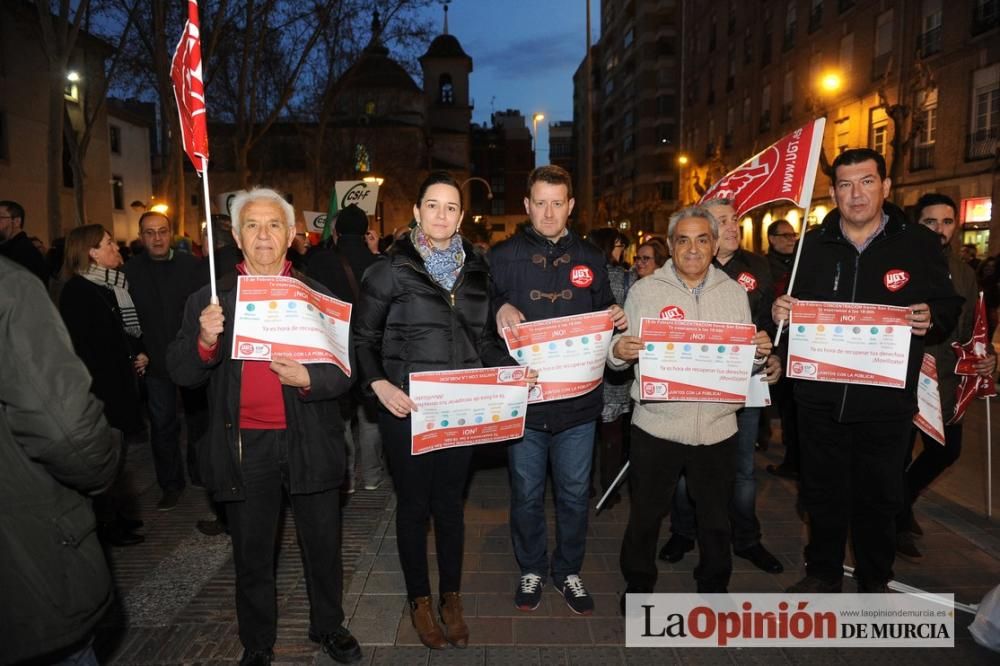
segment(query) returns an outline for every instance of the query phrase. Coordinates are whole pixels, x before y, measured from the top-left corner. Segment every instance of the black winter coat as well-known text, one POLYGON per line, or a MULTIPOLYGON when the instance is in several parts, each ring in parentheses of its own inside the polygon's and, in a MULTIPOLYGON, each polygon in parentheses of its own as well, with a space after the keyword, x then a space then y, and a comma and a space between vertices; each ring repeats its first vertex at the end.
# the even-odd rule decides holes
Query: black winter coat
MULTIPOLYGON (((171 379, 180 386, 193 387, 208 382, 209 426, 199 458, 202 478, 216 501, 234 501, 245 499, 241 467, 240 404, 242 368, 244 364, 264 361, 233 361, 231 357, 237 276, 232 274, 218 281, 218 294, 225 318, 225 330, 219 338, 216 358, 207 362, 201 360, 197 347, 200 328, 199 317, 211 298, 208 284, 190 297, 185 308, 184 320, 175 340, 169 345, 167 356, 171 379)), ((293 387, 283 386, 282 391, 289 438, 289 481, 291 494, 315 493, 339 486, 344 479, 345 451, 344 429, 337 398, 349 389, 352 381, 334 364, 308 364, 311 388, 306 394, 293 387)), ((298 274, 292 274, 312 289, 330 295, 323 286, 298 274)))
POLYGON ((129 260, 124 267, 130 293, 143 328, 143 343, 150 360, 146 373, 158 377, 167 378, 166 351, 180 328, 185 305, 189 296, 206 283, 199 260, 187 253, 175 252, 169 260, 153 260, 148 253, 144 252, 129 260))
POLYGON ((796 299, 908 306, 924 302, 930 309, 933 326, 926 336, 911 336, 906 389, 826 382, 796 381, 795 396, 797 401, 815 409, 831 410, 834 420, 842 422, 883 421, 910 418, 917 411, 916 385, 925 345, 944 339, 957 323, 964 299, 956 294, 937 235, 920 225, 908 222, 901 210, 886 202, 883 210, 890 216, 886 227, 861 254, 843 234, 840 227, 840 214, 836 209, 827 215, 820 227, 805 235, 796 282, 792 287, 792 294, 796 299), (908 275, 905 284, 893 291, 888 286, 887 274, 891 271, 903 271, 908 275))
POLYGON ((138 380, 133 363, 135 356, 143 350, 142 342, 125 332, 116 298, 113 291, 77 275, 67 281, 60 294, 59 309, 73 342, 74 349, 94 379, 90 389, 104 404, 104 412, 111 426, 127 433, 137 432, 143 427, 138 380))
POLYGON ((722 266, 716 259, 714 263, 727 275, 734 280, 747 291, 753 322, 758 330, 765 330, 773 340, 776 333, 776 328, 771 315, 771 309, 775 297, 774 284, 767 259, 739 247, 726 264, 722 266))
POLYGON ((384 378, 408 393, 410 372, 449 370, 516 365, 496 333, 493 312, 490 302, 489 273, 485 260, 473 251, 472 245, 464 240, 465 262, 450 293, 430 276, 419 253, 407 235, 393 244, 386 256, 375 262, 365 273, 361 286, 361 302, 354 318, 356 354, 361 380, 368 393, 372 382, 384 378))
MULTIPOLYGON (((571 231, 554 243, 540 235, 529 226, 493 249, 490 258, 494 289, 494 307, 498 309, 507 302, 517 307, 528 321, 589 313, 605 309, 615 304, 610 285, 603 252, 571 231)), ((582 396, 551 402, 529 405, 526 422, 528 428, 556 433, 597 418, 601 415, 603 404, 603 391, 595 390, 582 396)))
POLYGON ((112 581, 96 531, 96 521, 89 502, 81 493, 106 489, 116 475, 121 449, 120 436, 114 436, 102 413, 101 403, 88 391, 91 381, 85 366, 74 353, 68 333, 39 279, 7 259, 0 260, 0 372, 0 598, 0 663, 12 663, 72 645, 90 633, 112 601, 112 581))

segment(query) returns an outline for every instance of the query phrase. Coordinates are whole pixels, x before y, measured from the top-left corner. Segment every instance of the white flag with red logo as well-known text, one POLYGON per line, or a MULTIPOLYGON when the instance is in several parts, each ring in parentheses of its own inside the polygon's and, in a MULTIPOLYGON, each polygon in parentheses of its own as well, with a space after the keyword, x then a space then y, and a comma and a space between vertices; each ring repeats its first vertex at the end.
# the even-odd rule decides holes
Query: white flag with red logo
POLYGON ((807 208, 810 203, 817 170, 825 125, 825 118, 819 118, 787 135, 730 172, 710 187, 698 203, 721 198, 732 199, 738 217, 759 206, 779 201, 789 201, 802 208, 807 208))
POLYGON ((198 7, 197 0, 188 0, 188 19, 172 60, 171 77, 179 114, 184 149, 196 170, 200 173, 209 156, 209 151, 201 53, 198 7))

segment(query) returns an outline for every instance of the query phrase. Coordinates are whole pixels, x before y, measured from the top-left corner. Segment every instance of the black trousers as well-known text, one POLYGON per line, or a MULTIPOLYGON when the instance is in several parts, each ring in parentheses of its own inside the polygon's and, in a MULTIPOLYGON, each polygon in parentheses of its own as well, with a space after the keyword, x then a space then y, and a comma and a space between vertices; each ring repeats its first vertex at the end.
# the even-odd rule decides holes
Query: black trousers
POLYGON ((913 428, 910 449, 904 476, 905 492, 903 508, 897 518, 896 531, 902 531, 908 528, 913 516, 913 506, 920 494, 946 469, 960 458, 962 444, 962 423, 944 425, 944 437, 945 441, 943 446, 922 432, 923 450, 917 458, 909 462, 919 429, 913 428))
POLYGON ((699 592, 725 592, 732 571, 731 534, 729 511, 736 470, 737 434, 716 444, 692 446, 658 438, 633 425, 631 432, 629 478, 631 499, 629 518, 620 553, 620 567, 628 586, 653 589, 657 578, 656 553, 660 527, 670 508, 679 476, 683 471, 686 475, 688 491, 694 503, 700 559, 694 573, 699 592))
POLYGON ((776 385, 771 387, 771 393, 777 408, 781 422, 782 436, 782 441, 785 451, 782 466, 794 471, 799 471, 800 461, 800 449, 797 416, 797 407, 793 395, 794 384, 795 380, 783 376, 776 385))
POLYGON ((311 494, 289 494, 288 447, 298 443, 289 441, 285 430, 243 430, 242 435, 242 471, 245 490, 245 500, 226 503, 227 518, 232 539, 236 572, 236 605, 241 643, 249 650, 271 649, 276 639, 277 610, 275 576, 275 560, 278 544, 278 530, 284 494, 289 495, 302 555, 310 609, 310 632, 322 635, 332 632, 345 621, 342 605, 343 581, 341 542, 340 497, 338 488, 311 494))
POLYGON ((856 565, 855 577, 863 587, 875 587, 890 581, 895 557, 895 519, 903 505, 903 476, 901 472, 910 442, 912 424, 910 418, 881 422, 841 423, 835 421, 831 412, 807 408, 799 404, 799 428, 801 447, 801 500, 809 516, 809 541, 805 550, 806 569, 808 574, 830 582, 841 579, 848 533, 852 539, 856 565))
POLYGON ((428 570, 427 537, 430 519, 433 515, 435 542, 438 564, 440 594, 460 591, 464 548, 464 502, 463 493, 469 473, 473 449, 467 446, 439 450, 415 456, 411 455, 411 420, 396 418, 380 407, 378 417, 384 452, 397 496, 396 532, 399 558, 410 600, 431 594, 428 570))

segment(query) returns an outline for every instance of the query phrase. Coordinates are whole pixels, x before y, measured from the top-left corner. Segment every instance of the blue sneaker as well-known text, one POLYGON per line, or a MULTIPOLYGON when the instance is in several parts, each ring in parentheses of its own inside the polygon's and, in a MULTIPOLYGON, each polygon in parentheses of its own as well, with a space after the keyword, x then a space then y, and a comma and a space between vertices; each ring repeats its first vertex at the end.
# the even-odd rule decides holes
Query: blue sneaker
POLYGON ((564 580, 561 590, 568 607, 576 614, 581 615, 592 615, 594 608, 594 603, 592 598, 587 591, 584 586, 581 579, 576 575, 569 575, 564 580))
POLYGON ((528 573, 521 576, 518 589, 515 594, 515 607, 520 610, 525 611, 532 611, 536 610, 540 603, 542 596, 543 581, 540 575, 528 573))

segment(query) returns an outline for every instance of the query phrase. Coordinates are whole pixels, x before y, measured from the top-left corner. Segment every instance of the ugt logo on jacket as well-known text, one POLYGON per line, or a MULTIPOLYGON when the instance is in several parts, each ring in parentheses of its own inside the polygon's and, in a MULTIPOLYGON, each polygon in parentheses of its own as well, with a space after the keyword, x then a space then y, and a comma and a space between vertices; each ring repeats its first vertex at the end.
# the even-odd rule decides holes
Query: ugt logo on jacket
POLYGON ((889 291, 894 292, 898 291, 904 287, 909 282, 910 276, 908 272, 900 269, 892 269, 885 273, 883 280, 885 286, 889 291))
POLYGON ((660 319, 685 319, 685 312, 678 306, 674 305, 670 305, 665 307, 660 311, 659 316, 660 319))
POLYGON ((578 265, 571 268, 570 278, 571 284, 576 287, 581 288, 587 288, 592 284, 594 277, 593 271, 587 265, 578 265))

